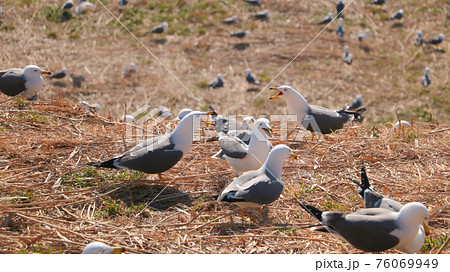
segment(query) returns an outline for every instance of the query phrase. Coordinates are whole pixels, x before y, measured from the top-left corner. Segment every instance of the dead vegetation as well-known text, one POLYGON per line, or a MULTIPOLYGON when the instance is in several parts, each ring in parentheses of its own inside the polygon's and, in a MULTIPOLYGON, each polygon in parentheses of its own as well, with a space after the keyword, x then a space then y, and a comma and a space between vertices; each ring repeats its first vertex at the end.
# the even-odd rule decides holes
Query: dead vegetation
MULTIPOLYGON (((260 213, 250 213, 243 218, 235 207, 214 200, 234 175, 227 162, 210 158, 219 148, 217 142, 205 142, 214 132, 205 127, 198 131, 192 151, 172 169, 164 173, 164 180, 157 180, 156 175, 145 176, 137 172, 94 169, 86 166, 86 162, 111 157, 124 151, 124 139, 128 146, 141 139, 124 138, 125 126, 99 117, 85 114, 77 103, 54 101, 31 103, 22 110, 17 110, 17 103, 12 101, 3 104, 0 114, 0 238, 0 248, 3 253, 80 253, 85 244, 96 240, 128 248, 130 253, 362 253, 346 243, 341 243, 330 235, 312 232, 307 228, 318 223, 299 208, 298 201, 309 203, 327 210, 353 211, 363 207, 363 203, 355 191, 355 185, 346 178, 358 179, 361 165, 367 166, 369 178, 376 189, 401 202, 420 201, 430 209, 432 234, 423 249, 423 253, 438 253, 448 237, 449 219, 449 187, 450 127, 428 123, 416 123, 411 130, 400 132, 392 130, 390 124, 371 127, 359 126, 349 127, 328 138, 310 142, 308 133, 302 134, 288 143, 300 157, 299 161, 285 160, 282 178, 286 188, 279 199, 260 213)), ((274 145, 282 132, 275 123, 274 145)), ((448 246, 440 252, 448 253, 448 246)))

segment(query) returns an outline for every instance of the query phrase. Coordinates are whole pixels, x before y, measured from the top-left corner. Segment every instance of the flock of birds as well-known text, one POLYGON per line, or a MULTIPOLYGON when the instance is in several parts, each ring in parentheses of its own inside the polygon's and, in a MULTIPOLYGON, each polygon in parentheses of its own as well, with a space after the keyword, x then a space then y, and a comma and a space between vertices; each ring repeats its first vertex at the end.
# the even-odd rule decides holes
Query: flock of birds
MULTIPOLYGON (((104 161, 87 163, 96 167, 134 170, 149 174, 157 174, 162 179, 162 173, 172 168, 191 150, 195 130, 203 123, 214 126, 218 135, 210 140, 218 140, 221 149, 212 158, 226 160, 235 169, 237 176, 221 193, 217 200, 238 205, 243 210, 260 208, 277 200, 285 187, 281 181, 283 162, 290 157, 296 160, 296 156, 288 146, 283 144, 272 146, 269 140, 272 130, 269 120, 264 118, 256 120, 249 115, 240 122, 233 118, 219 115, 211 106, 207 112, 184 109, 178 114, 179 123, 170 134, 158 136, 144 141, 122 154, 104 161), (207 116, 211 116, 212 121, 206 121, 207 116)), ((428 223, 429 214, 424 204, 413 202, 403 205, 376 192, 370 185, 364 168, 361 168, 361 182, 353 181, 360 187, 359 192, 365 203, 366 208, 355 212, 339 212, 321 211, 315 207, 301 203, 299 205, 320 222, 322 226, 313 230, 329 232, 347 241, 355 247, 364 251, 376 252, 394 248, 407 253, 414 253, 420 250, 429 231, 428 223)), ((333 110, 323 107, 309 104, 301 94, 292 87, 285 85, 268 89, 279 92, 268 99, 283 99, 286 103, 288 113, 297 117, 297 124, 312 132, 313 138, 315 133, 330 134, 341 128, 349 121, 361 121, 364 112, 362 96, 358 96, 354 101, 338 110, 333 110)), ((44 87, 44 81, 41 75, 48 75, 52 78, 64 78, 69 72, 66 67, 53 74, 34 65, 30 65, 22 69, 12 68, 0 71, 0 90, 4 95, 38 99, 38 91, 44 87)), ((113 248, 101 243, 96 242, 88 245, 82 253, 120 253, 127 250, 123 248, 113 248)), ((336 9, 339 20, 336 32, 341 38, 345 33, 343 26, 343 11, 345 7, 343 1, 339 0, 336 9)), ((78 14, 92 3, 81 0, 76 5, 70 0, 61 7, 65 10, 74 8, 73 12, 78 14)), ((253 85, 261 84, 249 67, 246 71, 246 80, 253 85)), ((101 108, 98 104, 91 105, 84 100, 79 103, 89 112, 95 113, 101 108)), ((208 85, 212 88, 224 87, 224 80, 220 72, 215 80, 208 85)), ((163 33, 170 27, 164 22, 152 29, 149 33, 163 33)), ((348 64, 353 63, 349 48, 345 45, 342 60, 348 64)), ((265 10, 252 15, 256 19, 269 20, 269 11, 265 10)), ((137 72, 136 67, 133 63, 122 73, 125 78, 137 72)), ((444 35, 440 34, 435 38, 424 42, 436 45, 444 42, 444 35)), ((427 67, 421 82, 426 87, 430 85, 429 68, 427 67)), ((414 39, 415 46, 421 46, 424 41, 420 29, 414 39)), ((250 34, 247 29, 230 34, 234 37, 244 38, 250 34)), ((391 20, 402 20, 405 11, 399 10, 392 15, 391 20)), ((329 24, 335 19, 331 13, 317 24, 329 24)), ((221 21, 225 24, 234 24, 238 20, 236 15, 221 21)), ((367 30, 358 36, 359 42, 366 39, 371 31, 367 30)), ((124 115, 121 120, 127 123, 136 121, 132 116, 124 115)), ((257 6, 261 5, 261 0, 244 0, 249 4, 257 6)), ((374 5, 383 5, 386 1, 377 0, 370 3, 374 5)), ((410 125, 405 120, 395 126, 410 125)), ((120 6, 126 6, 128 1, 120 0, 120 6)))

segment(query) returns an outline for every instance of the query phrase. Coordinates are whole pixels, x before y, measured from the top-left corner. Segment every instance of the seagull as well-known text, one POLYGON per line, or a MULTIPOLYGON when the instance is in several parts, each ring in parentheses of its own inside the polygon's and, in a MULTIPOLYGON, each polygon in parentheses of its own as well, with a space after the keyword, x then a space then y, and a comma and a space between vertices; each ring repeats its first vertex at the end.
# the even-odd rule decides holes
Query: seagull
POLYGON ((337 14, 337 16, 342 16, 341 12, 344 10, 345 6, 342 0, 339 0, 336 6, 337 14))
POLYGON ((84 101, 80 101, 79 104, 85 109, 86 113, 91 113, 96 114, 101 108, 102 107, 98 104, 96 104, 90 105, 88 102, 84 101))
POLYGON ((160 34, 164 32, 168 29, 168 23, 166 22, 164 22, 159 25, 153 28, 149 33, 150 34, 156 33, 160 34))
POLYGON ((82 253, 83 254, 119 254, 127 251, 127 249, 123 247, 111 247, 101 242, 92 242, 85 247, 82 253))
POLYGON ((227 25, 233 24, 237 22, 237 17, 238 16, 234 15, 231 17, 227 18, 222 21, 221 22, 225 24, 229 24, 227 25))
POLYGON ((242 210, 242 214, 244 214, 245 209, 254 208, 260 208, 264 205, 270 204, 279 198, 283 190, 284 186, 281 181, 282 167, 284 160, 289 156, 295 159, 297 158, 288 146, 282 144, 275 146, 264 163, 259 169, 246 172, 235 179, 225 188, 218 198, 218 201, 221 201, 233 203, 239 206, 242 210))
POLYGON ((326 24, 330 23, 333 19, 334 18, 332 13, 330 13, 325 17, 321 20, 321 21, 317 23, 319 25, 326 24))
POLYGON ((369 4, 372 5, 381 5, 385 4, 386 0, 376 0, 374 1, 373 1, 369 4))
POLYGON ((236 171, 238 176, 244 172, 257 169, 265 162, 270 151, 271 147, 268 137, 271 135, 272 131, 269 120, 260 117, 254 124, 249 144, 245 144, 242 140, 236 137, 232 137, 227 135, 223 135, 219 137, 219 143, 224 154, 223 156, 231 165, 236 171))
POLYGON ((426 207, 422 204, 417 202, 412 202, 405 205, 397 212, 393 210, 382 208, 370 208, 357 211, 353 213, 345 212, 335 212, 329 211, 323 212, 313 206, 301 204, 301 207, 322 223, 326 228, 315 228, 315 230, 322 231, 327 231, 337 234, 355 247, 364 251, 371 252, 377 252, 387 250, 393 248, 408 253, 413 253, 417 248, 417 237, 421 229, 422 223, 425 235, 429 235, 430 231, 428 226, 429 214, 426 207))
POLYGON ((247 82, 255 85, 259 85, 260 83, 256 76, 256 75, 253 74, 250 68, 247 68, 246 71, 246 78, 247 82))
POLYGON ((243 0, 249 4, 250 4, 254 6, 260 6, 261 4, 261 0, 243 0))
POLYGON ((352 55, 349 50, 349 48, 350 47, 346 46, 344 48, 344 54, 342 58, 344 62, 350 65, 352 63, 352 59, 353 59, 352 55))
POLYGON ((431 80, 429 75, 429 71, 430 71, 429 67, 426 67, 424 73, 424 74, 421 79, 421 83, 424 87, 428 87, 431 83, 431 80))
POLYGON ((65 10, 70 9, 74 6, 74 1, 72 0, 67 0, 63 5, 61 9, 61 10, 65 10))
POLYGON ((269 88, 269 90, 275 90, 280 92, 268 99, 273 99, 279 97, 286 101, 288 113, 297 115, 297 122, 305 128, 313 133, 318 132, 324 134, 328 134, 342 128, 346 122, 353 120, 357 120, 361 118, 361 114, 367 109, 363 108, 359 109, 363 103, 362 97, 358 96, 354 102, 350 106, 346 106, 337 111, 322 107, 308 104, 302 95, 290 86, 282 86, 275 88, 269 88))
POLYGON ((131 76, 131 74, 133 74, 137 72, 137 70, 136 66, 132 61, 129 66, 124 69, 123 76, 125 78, 131 76))
POLYGON ((408 121, 402 120, 399 121, 401 122, 397 121, 394 126, 395 128, 399 128, 400 126, 403 127, 411 127, 411 125, 408 121))
POLYGON ((368 38, 368 34, 369 36, 370 31, 371 30, 367 29, 362 33, 358 34, 358 39, 360 42, 364 40, 367 40, 368 38))
POLYGON ((216 114, 213 112, 207 112, 193 111, 183 118, 172 133, 155 137, 142 142, 123 154, 106 161, 100 162, 90 162, 88 165, 99 167, 135 170, 149 174, 157 174, 160 179, 162 178, 161 173, 166 171, 173 167, 185 155, 190 151, 192 144, 194 131, 200 124, 201 117, 207 115, 216 114))
POLYGON ((443 33, 440 33, 438 36, 434 37, 431 39, 425 42, 428 44, 438 45, 439 44, 443 42, 445 38, 443 33))
POLYGON ((128 4, 128 0, 119 0, 119 6, 123 7, 124 6, 128 4))
POLYGON ((336 31, 336 34, 340 36, 341 37, 343 37, 345 33, 343 26, 343 18, 339 18, 338 27, 336 31))
MULTIPOLYGON (((203 121, 206 124, 215 126, 216 130, 219 134, 222 133, 226 134, 230 131, 240 129, 245 126, 243 124, 238 122, 235 118, 229 117, 228 118, 222 115, 218 115, 214 117, 213 118, 213 122, 203 121)), ((214 139, 217 140, 217 139, 218 138, 214 139)))
POLYGON ((217 75, 217 79, 213 81, 210 84, 209 82, 209 87, 214 89, 216 88, 223 87, 224 85, 224 81, 222 76, 219 72, 217 75))
POLYGON ((267 10, 265 10, 251 15, 256 19, 263 20, 268 20, 269 18, 269 10, 265 9, 267 10))
MULTIPOLYGON (((252 134, 252 130, 253 126, 256 121, 252 116, 248 116, 244 118, 243 119, 242 126, 238 129, 229 131, 228 133, 219 132, 219 138, 223 136, 228 135, 229 137, 233 137, 238 138, 243 141, 246 145, 249 145, 252 134)), ((220 151, 213 155, 211 158, 222 159, 224 159, 223 154, 224 156, 224 154, 221 148, 220 151)))
POLYGON ((423 42, 422 31, 420 30, 418 30, 416 36, 414 38, 414 45, 417 47, 421 46, 423 42))
POLYGON ((52 79, 54 78, 59 79, 64 78, 68 73, 68 69, 65 67, 60 70, 56 72, 51 76, 48 78, 52 79))
POLYGON ((391 20, 398 20, 402 18, 403 18, 404 13, 403 9, 401 9, 396 12, 394 14, 390 19, 391 20))
POLYGON ((229 35, 232 37, 243 38, 248 36, 250 33, 250 31, 237 31, 239 32, 235 32, 229 35))
POLYGON ((0 71, 0 91, 4 94, 8 96, 14 96, 19 95, 24 98, 26 98, 37 94, 38 91, 44 87, 44 81, 41 75, 47 75, 51 76, 53 74, 51 72, 45 71, 37 66, 33 65, 29 65, 22 69, 16 68, 12 68, 0 71))

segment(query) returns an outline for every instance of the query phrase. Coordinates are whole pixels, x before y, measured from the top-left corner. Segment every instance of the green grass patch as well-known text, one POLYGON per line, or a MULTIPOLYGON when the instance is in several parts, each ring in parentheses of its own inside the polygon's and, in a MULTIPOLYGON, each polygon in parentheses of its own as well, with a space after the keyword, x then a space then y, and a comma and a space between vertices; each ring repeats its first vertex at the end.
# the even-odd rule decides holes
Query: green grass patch
MULTIPOLYGON (((425 240, 421 250, 422 252, 426 252, 435 249, 440 249, 446 241, 448 238, 446 234, 445 236, 436 238, 434 238, 431 236, 425 238, 425 240)), ((446 248, 449 248, 449 245, 447 244, 446 248)))
POLYGON ((61 10, 59 6, 54 6, 50 7, 46 7, 44 11, 45 17, 47 21, 54 22, 64 22, 70 20, 72 17, 72 13, 69 11, 65 10, 61 10))

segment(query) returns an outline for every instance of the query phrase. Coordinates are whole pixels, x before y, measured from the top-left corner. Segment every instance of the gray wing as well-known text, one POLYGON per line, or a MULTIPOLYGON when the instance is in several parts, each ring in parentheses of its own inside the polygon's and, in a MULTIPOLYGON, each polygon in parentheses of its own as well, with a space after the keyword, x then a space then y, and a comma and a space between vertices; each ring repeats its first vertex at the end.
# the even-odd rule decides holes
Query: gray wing
POLYGON ((333 110, 318 106, 312 105, 310 107, 309 116, 305 117, 302 123, 303 127, 312 132, 318 132, 324 134, 328 134, 339 129, 343 128, 344 124, 350 119, 350 116, 345 116, 340 114, 333 110), (321 131, 316 131, 318 127, 321 131))
POLYGON ((23 69, 13 68, 12 69, 8 69, 6 70, 0 71, 0 89, 3 94, 10 96, 14 96, 19 94, 26 90, 26 89, 25 85, 26 81, 23 77, 23 69))
POLYGON ((248 145, 244 143, 241 139, 235 137, 231 137, 225 136, 219 138, 219 143, 221 147, 224 154, 229 157, 241 159, 246 157, 248 153, 248 145))
POLYGON ((279 197, 283 190, 283 186, 282 183, 276 180, 272 180, 262 171, 259 169, 252 171, 248 171, 236 179, 229 185, 225 189, 220 196, 219 200, 231 202, 250 202, 260 204, 269 204, 275 201, 279 197))
POLYGON ((120 168, 130 169, 152 174, 164 172, 174 166, 183 156, 183 151, 174 149, 174 144, 170 142, 170 135, 163 135, 165 136, 156 137, 145 141, 141 143, 115 160, 114 165, 120 168))
POLYGON ((395 213, 389 210, 376 208, 361 210, 355 213, 325 212, 322 215, 324 224, 330 226, 346 240, 355 247, 362 250, 370 252, 376 252, 381 251, 395 247, 399 242, 399 238, 391 234, 390 233, 398 228, 395 213))
POLYGON ((252 132, 249 130, 234 130, 229 132, 226 134, 230 137, 235 137, 241 139, 245 144, 249 145, 250 140, 252 135, 252 132))

